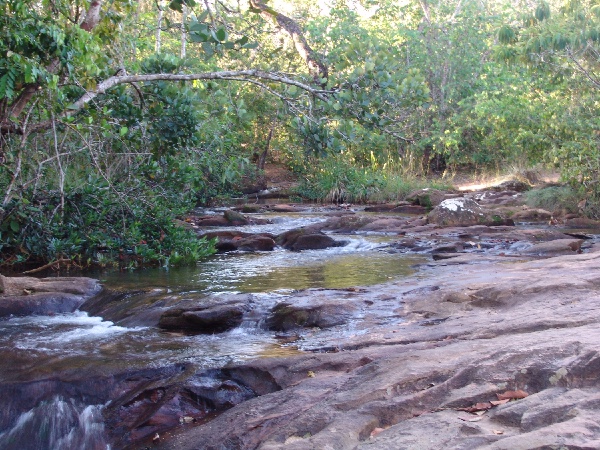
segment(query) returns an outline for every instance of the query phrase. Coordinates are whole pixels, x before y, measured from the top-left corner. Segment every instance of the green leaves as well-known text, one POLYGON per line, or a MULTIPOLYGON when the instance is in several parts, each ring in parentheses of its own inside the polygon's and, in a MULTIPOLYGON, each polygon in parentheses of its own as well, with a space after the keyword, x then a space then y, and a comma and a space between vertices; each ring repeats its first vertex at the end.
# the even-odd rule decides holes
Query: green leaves
POLYGON ((169 4, 169 8, 173 10, 177 11, 181 13, 183 12, 183 7, 184 5, 191 8, 195 6, 197 1, 193 0, 172 0, 169 4))
POLYGON ((209 57, 216 53, 223 54, 224 50, 235 50, 256 48, 259 44, 256 42, 250 43, 248 37, 244 36, 234 41, 230 41, 229 33, 225 27, 213 28, 211 24, 202 23, 202 16, 200 16, 197 21, 192 21, 188 26, 190 41, 194 43, 200 43, 204 53, 209 57))

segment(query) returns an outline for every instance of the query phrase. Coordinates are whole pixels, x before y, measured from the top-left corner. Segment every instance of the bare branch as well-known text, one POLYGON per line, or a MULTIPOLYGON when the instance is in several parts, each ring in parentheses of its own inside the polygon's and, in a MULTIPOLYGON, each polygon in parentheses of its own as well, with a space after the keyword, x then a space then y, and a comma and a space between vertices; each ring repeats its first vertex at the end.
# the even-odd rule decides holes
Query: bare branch
POLYGON ((596 88, 600 88, 600 80, 594 76, 587 70, 586 70, 576 58, 572 51, 569 49, 567 49, 567 54, 569 58, 576 67, 596 88))
POLYGON ((276 11, 268 6, 261 0, 250 0, 250 6, 255 9, 260 11, 260 14, 265 18, 274 20, 281 29, 285 30, 291 37, 294 43, 296 50, 307 65, 311 73, 315 78, 328 79, 328 69, 323 60, 309 45, 297 22, 290 18, 276 11))
MULTIPOLYGON (((306 84, 278 74, 251 69, 252 70, 227 71, 211 72, 192 74, 158 74, 136 75, 128 75, 114 76, 107 79, 97 85, 96 89, 88 91, 78 100, 70 106, 70 113, 79 110, 90 101, 99 95, 118 85, 126 83, 160 81, 182 81, 205 80, 223 80, 240 81, 240 78, 248 77, 271 81, 295 86, 309 93, 323 101, 327 101, 326 95, 332 91, 320 90, 316 89, 306 84)), ((65 115, 69 115, 68 111, 65 115)))

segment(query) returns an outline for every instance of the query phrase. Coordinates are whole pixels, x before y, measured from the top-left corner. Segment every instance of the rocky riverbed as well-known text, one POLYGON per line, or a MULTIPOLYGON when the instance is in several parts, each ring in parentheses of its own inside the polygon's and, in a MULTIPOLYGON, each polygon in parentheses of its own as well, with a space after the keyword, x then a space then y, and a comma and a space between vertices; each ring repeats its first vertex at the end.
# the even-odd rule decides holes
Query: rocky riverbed
MULTIPOLYGON (((230 212, 210 219, 224 227, 243 220, 260 228, 242 231, 206 229, 206 218, 192 217, 185 223, 220 240, 222 252, 271 252, 286 245, 290 254, 317 248, 341 248, 347 239, 337 236, 386 236, 378 251, 388 255, 418 255, 420 259, 414 273, 384 284, 336 289, 316 288, 266 295, 239 293, 212 295, 188 290, 179 292, 139 285, 136 289, 106 290, 97 295, 98 283, 89 279, 1 279, 4 314, 49 314, 35 329, 39 333, 69 307, 112 322, 93 323, 95 332, 111 330, 113 339, 58 359, 54 350, 29 349, 23 339, 2 349, 4 359, 14 362, 2 372, 3 409, 0 418, 0 445, 11 449, 70 448, 244 449, 467 448, 519 449, 600 447, 599 408, 600 346, 600 252, 596 252, 597 231, 575 227, 597 224, 563 216, 559 225, 552 213, 524 207, 518 191, 505 189, 467 195, 426 191, 414 194, 409 202, 372 207, 370 212, 334 207, 323 210, 324 218, 291 230, 265 234, 260 230, 261 218, 230 212), (218 348, 220 336, 238 337, 237 352, 242 352, 250 325, 277 343, 278 350, 264 357, 232 362, 217 358, 199 367, 188 344, 218 348), (55 425, 50 437, 35 433, 55 425), (158 352, 157 345, 170 352, 158 352)), ((276 205, 280 211, 297 212, 295 205, 276 205)), ((12 318, 9 334, 20 325, 12 318)))

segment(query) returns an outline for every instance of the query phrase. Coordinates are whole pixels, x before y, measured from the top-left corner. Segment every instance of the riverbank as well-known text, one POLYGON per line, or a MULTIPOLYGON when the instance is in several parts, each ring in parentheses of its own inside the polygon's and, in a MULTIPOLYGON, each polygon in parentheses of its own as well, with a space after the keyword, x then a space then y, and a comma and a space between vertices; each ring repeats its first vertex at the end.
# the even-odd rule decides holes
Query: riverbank
MULTIPOLYGON (((595 418, 598 413, 600 286, 597 274, 600 267, 600 252, 512 264, 504 259, 473 258, 471 265, 438 263, 426 267, 427 276, 361 290, 348 297, 350 305, 393 303, 397 320, 381 330, 330 342, 324 353, 315 347, 314 353, 279 359, 265 359, 225 368, 231 379, 263 395, 241 403, 205 425, 180 429, 163 436, 156 448, 177 450, 229 448, 291 449, 488 448, 519 449, 558 446, 597 448, 600 436, 595 418)), ((368 307, 364 319, 369 320, 368 307)))
MULTIPOLYGON (((598 230, 572 227, 598 224, 564 216, 559 224, 548 211, 523 207, 523 195, 508 186, 475 193, 417 191, 409 201, 358 208, 352 206, 260 205, 245 216, 246 207, 190 218, 189 224, 203 235, 202 223, 220 216, 249 223, 224 229, 226 239, 237 242, 235 233, 272 239, 274 250, 256 252, 223 242, 222 252, 196 271, 132 273, 93 298, 95 282, 74 294, 82 312, 40 310, 47 316, 2 319, 3 357, 13 363, 2 371, 0 390, 5 398, 0 443, 8 449, 71 448, 183 449, 326 448, 442 448, 446 447, 535 448, 545 445, 581 445, 594 441, 596 432, 589 419, 595 412, 597 325, 600 304, 595 273, 599 267, 598 230), (300 236, 307 243, 327 243, 327 248, 298 251, 295 246, 300 236), (30 431, 56 427, 55 442, 30 431), (583 431, 577 435, 559 428, 564 424, 583 431)), ((24 278, 5 292, 4 303, 18 294, 23 301, 63 298, 43 290, 50 282, 24 278)))

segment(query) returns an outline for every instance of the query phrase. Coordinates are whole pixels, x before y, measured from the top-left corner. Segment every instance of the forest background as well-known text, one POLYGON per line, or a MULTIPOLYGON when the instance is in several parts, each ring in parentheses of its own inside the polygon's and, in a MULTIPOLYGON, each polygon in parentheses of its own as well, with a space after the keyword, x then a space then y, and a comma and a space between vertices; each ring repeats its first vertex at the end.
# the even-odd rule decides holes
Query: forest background
POLYGON ((402 199, 425 175, 449 176, 457 172, 506 171, 545 167, 559 170, 566 185, 551 192, 554 199, 585 200, 585 214, 600 217, 600 120, 598 116, 600 4, 597 0, 542 1, 516 0, 346 0, 328 1, 142 0, 0 0, 0 268, 67 260, 81 266, 125 263, 130 267, 146 264, 171 265, 195 261, 212 252, 213 246, 173 222, 195 206, 210 204, 240 192, 244 186, 260 178, 266 158, 286 165, 302 179, 297 195, 314 200, 362 202, 402 199))

